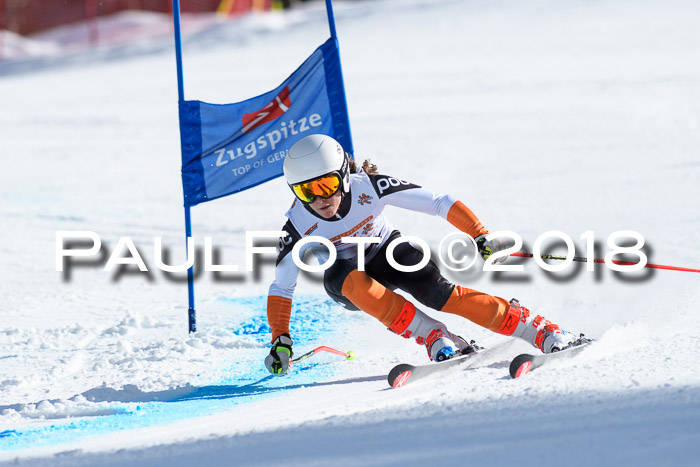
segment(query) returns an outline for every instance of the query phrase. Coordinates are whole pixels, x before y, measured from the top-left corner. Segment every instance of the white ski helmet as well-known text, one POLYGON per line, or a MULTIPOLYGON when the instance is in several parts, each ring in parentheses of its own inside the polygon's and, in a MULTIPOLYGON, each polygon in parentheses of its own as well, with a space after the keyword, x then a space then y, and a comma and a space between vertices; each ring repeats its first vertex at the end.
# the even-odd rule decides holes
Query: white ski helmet
POLYGON ((292 145, 284 159, 283 170, 286 181, 290 187, 296 184, 313 180, 322 176, 333 173, 337 173, 341 181, 342 194, 349 192, 349 161, 342 146, 336 140, 329 136, 321 134, 315 134, 304 137, 292 145))

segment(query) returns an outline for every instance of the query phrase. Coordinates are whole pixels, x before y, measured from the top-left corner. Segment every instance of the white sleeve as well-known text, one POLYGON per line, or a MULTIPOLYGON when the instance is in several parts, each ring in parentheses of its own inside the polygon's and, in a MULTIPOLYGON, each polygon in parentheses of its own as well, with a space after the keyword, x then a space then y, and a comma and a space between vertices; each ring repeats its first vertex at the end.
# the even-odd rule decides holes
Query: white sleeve
POLYGON ((275 278, 269 289, 269 295, 273 295, 291 299, 296 285, 299 269, 293 262, 291 254, 286 254, 277 265, 275 271, 275 278))
POLYGON ((441 217, 445 219, 450 209, 457 199, 449 195, 439 194, 420 186, 385 175, 370 175, 370 179, 375 190, 382 203, 441 217))
MULTIPOLYGON (((301 237, 289 218, 282 229, 288 234, 281 240, 278 249, 278 253, 275 272, 275 279, 269 289, 269 295, 273 295, 291 299, 296 285, 299 269, 293 261, 292 257, 292 253, 294 246, 301 237)), ((308 244, 301 248, 305 250, 308 244)))
POLYGON ((447 218, 447 214, 452 206, 457 200, 450 195, 438 194, 424 188, 417 188, 396 193, 388 196, 385 202, 388 205, 392 205, 406 209, 447 218))

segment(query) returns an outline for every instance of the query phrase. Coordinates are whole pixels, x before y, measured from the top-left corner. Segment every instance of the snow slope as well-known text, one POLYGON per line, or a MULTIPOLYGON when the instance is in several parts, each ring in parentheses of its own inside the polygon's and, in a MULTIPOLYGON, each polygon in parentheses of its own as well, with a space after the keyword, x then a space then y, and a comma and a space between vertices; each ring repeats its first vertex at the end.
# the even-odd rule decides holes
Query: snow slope
MULTIPOLYGON (((0 465, 271 465, 415 465, 436 462, 472 464, 694 465, 700 452, 700 359, 699 274, 665 271, 619 274, 597 264, 595 273, 578 264, 561 273, 544 273, 532 260, 508 261, 525 266, 525 272, 494 275, 476 271, 445 274, 463 285, 519 301, 570 330, 596 337, 601 341, 573 360, 544 368, 518 381, 507 378, 507 361, 528 346, 488 332, 453 316, 440 316, 453 331, 498 350, 484 367, 396 390, 387 388, 386 373, 398 361, 425 362, 425 350, 388 332, 371 318, 335 307, 324 294, 317 275, 301 276, 295 303, 292 333, 298 355, 320 344, 356 352, 356 361, 325 355, 313 356, 286 378, 269 378, 261 362, 269 348, 264 303, 274 266, 267 260, 256 275, 200 274, 196 287, 199 332, 187 335, 185 282, 154 269, 153 237, 160 236, 174 263, 184 259, 174 51, 162 17, 127 15, 112 20, 155 25, 126 43, 120 37, 93 50, 75 48, 70 30, 34 38, 42 44, 0 63, 0 137, 4 170, 0 171, 0 212, 3 228, 0 256, 0 465), (55 231, 88 229, 99 233, 108 255, 122 236, 131 236, 152 272, 115 274, 100 270, 107 257, 62 273, 55 271, 55 231)), ((382 171, 461 198, 491 230, 510 229, 520 234, 529 250, 539 235, 551 229, 568 233, 583 253, 582 232, 595 231, 597 257, 607 253, 606 237, 617 230, 634 230, 645 236, 650 262, 699 268, 700 187, 700 34, 697 27, 700 5, 692 1, 510 1, 410 0, 336 3, 336 16, 357 158, 371 157, 382 171)), ((230 22, 194 17, 184 43, 186 97, 216 103, 235 102, 274 88, 328 36, 322 3, 289 12, 250 15, 230 22)), ((243 265, 245 230, 278 230, 291 195, 280 179, 256 189, 192 208, 194 237, 212 236, 224 262, 243 265)), ((398 209, 387 211, 396 228, 436 245, 452 228, 445 221, 398 209)))

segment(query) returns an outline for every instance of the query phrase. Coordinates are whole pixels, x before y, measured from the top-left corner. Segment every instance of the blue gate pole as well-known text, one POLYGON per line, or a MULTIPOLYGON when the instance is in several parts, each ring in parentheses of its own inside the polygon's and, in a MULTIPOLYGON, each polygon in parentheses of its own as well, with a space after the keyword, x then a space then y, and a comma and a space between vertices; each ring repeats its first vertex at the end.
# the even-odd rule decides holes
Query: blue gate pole
POLYGON ((330 30, 331 38, 336 39, 337 39, 335 24, 333 9, 332 4, 332 0, 326 0, 326 7, 329 25, 330 30))
MULTIPOLYGON (((172 5, 175 41, 178 88, 178 104, 184 102, 183 65, 182 67, 182 46, 180 22, 180 4, 179 0, 172 0, 172 5)), ((194 265, 187 270, 188 288, 188 328, 190 333, 196 332, 196 314, 194 300, 194 265)), ((189 256, 189 249, 187 243, 191 237, 191 225, 190 206, 185 206, 185 218, 186 244, 187 256, 189 256)))
MULTIPOLYGON (((345 111, 344 119, 348 134, 348 138, 350 146, 349 148, 345 148, 345 150, 354 156, 354 151, 350 126, 344 82, 340 57, 338 55, 338 65, 340 73, 340 84, 342 91, 343 104, 345 111)), ((339 50, 332 4, 332 0, 326 0, 326 7, 331 37, 336 43, 336 48, 339 50)))

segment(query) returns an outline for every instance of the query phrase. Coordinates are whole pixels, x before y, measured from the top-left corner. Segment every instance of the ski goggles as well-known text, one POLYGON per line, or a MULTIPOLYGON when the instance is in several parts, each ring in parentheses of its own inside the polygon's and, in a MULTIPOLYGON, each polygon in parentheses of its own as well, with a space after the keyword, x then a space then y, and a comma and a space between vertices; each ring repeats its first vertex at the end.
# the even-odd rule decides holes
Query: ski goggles
POLYGON ((340 187, 341 181, 338 174, 332 173, 309 181, 291 185, 292 190, 299 200, 305 203, 311 203, 317 196, 327 199, 334 195, 340 187))

